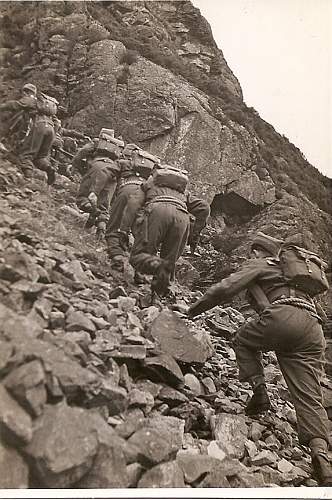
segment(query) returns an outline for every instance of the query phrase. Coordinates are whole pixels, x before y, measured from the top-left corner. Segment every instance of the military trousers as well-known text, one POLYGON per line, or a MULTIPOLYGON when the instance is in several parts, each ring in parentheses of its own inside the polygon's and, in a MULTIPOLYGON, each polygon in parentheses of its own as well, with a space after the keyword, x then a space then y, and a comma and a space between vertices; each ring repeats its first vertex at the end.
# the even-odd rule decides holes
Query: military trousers
POLYGON ((49 119, 47 120, 37 119, 33 125, 31 130, 23 142, 21 151, 19 157, 21 167, 23 171, 32 171, 35 166, 44 171, 48 172, 52 169, 50 159, 51 150, 54 139, 54 128, 49 119))
POLYGON ((124 256, 129 249, 128 245, 129 235, 132 229, 139 211, 143 207, 145 195, 139 184, 125 184, 119 189, 111 208, 106 234, 106 238, 108 246, 108 253, 111 258, 119 255, 124 256))
POLYGON ((154 274, 158 262, 167 261, 174 276, 175 265, 186 244, 189 232, 190 226, 189 214, 185 211, 170 203, 160 202, 156 203, 151 203, 145 208, 143 216, 139 218, 135 226, 134 231, 135 241, 131 252, 130 261, 131 265, 138 271, 145 274, 154 274), (160 248, 160 256, 157 255, 160 248))
POLYGON ((273 304, 265 309, 257 320, 250 321, 240 328, 234 340, 234 348, 239 368, 239 377, 241 381, 248 381, 254 376, 264 374, 262 360, 262 351, 275 351, 283 375, 291 395, 296 412, 299 437, 301 443, 307 445, 311 439, 316 437, 323 438, 328 442, 328 418, 322 402, 322 390, 320 384, 322 374, 325 345, 325 341, 320 323, 309 311, 292 305, 273 304))
POLYGON ((115 191, 117 183, 117 178, 113 170, 105 165, 104 163, 98 161, 89 168, 88 172, 83 177, 79 187, 76 202, 77 206, 82 210, 95 216, 96 220, 96 223, 102 222, 107 223, 109 216, 109 212, 111 201, 115 191), (95 194, 97 198, 96 206, 93 206, 88 198, 91 193, 95 194))

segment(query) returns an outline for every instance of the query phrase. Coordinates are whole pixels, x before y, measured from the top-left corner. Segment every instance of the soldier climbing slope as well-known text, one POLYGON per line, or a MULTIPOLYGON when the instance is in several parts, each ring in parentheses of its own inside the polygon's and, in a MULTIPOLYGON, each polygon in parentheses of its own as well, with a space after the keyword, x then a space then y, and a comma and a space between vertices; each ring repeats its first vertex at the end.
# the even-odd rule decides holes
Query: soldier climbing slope
POLYGON ((120 168, 116 160, 119 158, 124 145, 123 141, 114 138, 114 134, 113 130, 107 129, 101 129, 99 137, 87 144, 77 152, 72 162, 73 170, 77 169, 79 172, 82 168, 82 161, 86 158, 88 169, 81 181, 76 202, 78 207, 85 212, 90 214, 89 218, 85 226, 86 229, 96 226, 98 240, 104 236, 109 215, 110 204, 116 188, 118 179, 120 172, 120 168))
POLYGON ((39 92, 37 96, 35 109, 31 127, 22 144, 22 150, 19 156, 20 167, 26 176, 31 177, 34 167, 39 168, 47 173, 47 181, 49 185, 53 184, 55 180, 55 170, 52 166, 50 161, 51 149, 54 138, 54 130, 53 117, 57 114, 58 101, 54 98, 43 93, 39 92))
POLYGON ((1 105, 0 110, 10 110, 18 112, 17 118, 13 117, 14 121, 10 128, 14 131, 19 124, 22 118, 24 123, 28 120, 29 125, 26 131, 22 141, 18 143, 16 150, 19 156, 19 164, 21 169, 26 177, 31 177, 34 167, 36 167, 46 172, 48 179, 48 184, 53 184, 55 177, 55 171, 51 165, 50 158, 51 148, 54 138, 53 116, 56 116, 58 102, 57 100, 41 92, 37 92, 36 87, 32 84, 25 84, 22 90, 25 94, 19 101, 10 101, 1 105))
POLYGON ((188 179, 185 171, 166 165, 160 168, 156 168, 153 174, 142 186, 145 196, 144 214, 138 218, 135 228, 135 239, 130 258, 130 262, 136 270, 142 273, 155 275, 152 281, 152 290, 160 295, 167 295, 171 278, 175 275, 175 265, 185 246, 189 234, 190 226, 189 212, 193 213, 202 228, 202 219, 206 221, 210 213, 208 203, 193 196, 187 191, 188 179), (160 246, 160 256, 157 255, 160 246))
POLYGON ((125 256, 129 249, 129 236, 136 218, 138 212, 144 204, 145 199, 145 195, 141 188, 142 183, 149 177, 154 167, 160 162, 159 158, 144 151, 134 144, 127 144, 123 152, 123 158, 118 162, 121 168, 121 172, 116 197, 112 205, 106 233, 106 237, 108 248, 108 253, 111 260, 111 267, 121 272, 124 268, 125 256))
POLYGON ((320 486, 332 486, 332 470, 328 455, 328 418, 322 403, 322 394, 320 383, 325 342, 320 321, 312 297, 327 290, 329 286, 323 269, 324 264, 318 256, 296 246, 285 243, 262 233, 258 233, 251 246, 252 259, 240 270, 208 289, 204 296, 191 306, 188 311, 188 316, 192 318, 217 305, 227 302, 245 288, 260 317, 248 322, 239 329, 234 342, 240 380, 250 382, 253 389, 253 396, 246 406, 246 413, 251 416, 268 410, 271 406, 265 383, 261 352, 272 350, 276 352, 280 367, 292 397, 296 412, 300 443, 311 447, 312 465, 320 486))
POLYGON ((3 143, 3 150, 8 150, 14 152, 15 154, 19 154, 22 143, 29 131, 36 106, 36 98, 37 90, 36 86, 30 83, 26 83, 22 88, 22 96, 17 100, 10 100, 0 105, 0 112, 9 112, 10 116, 6 120, 2 119, 1 121, 5 128, 0 142, 3 143))

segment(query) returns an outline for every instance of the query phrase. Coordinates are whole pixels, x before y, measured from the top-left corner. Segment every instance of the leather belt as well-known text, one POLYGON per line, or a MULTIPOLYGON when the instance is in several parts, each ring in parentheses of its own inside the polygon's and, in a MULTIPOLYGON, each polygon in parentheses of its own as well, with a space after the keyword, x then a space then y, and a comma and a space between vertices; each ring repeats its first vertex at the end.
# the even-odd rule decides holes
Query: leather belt
POLYGON ((161 202, 168 203, 172 204, 176 206, 187 213, 188 213, 186 203, 180 200, 175 197, 169 196, 157 196, 151 200, 148 204, 161 202))

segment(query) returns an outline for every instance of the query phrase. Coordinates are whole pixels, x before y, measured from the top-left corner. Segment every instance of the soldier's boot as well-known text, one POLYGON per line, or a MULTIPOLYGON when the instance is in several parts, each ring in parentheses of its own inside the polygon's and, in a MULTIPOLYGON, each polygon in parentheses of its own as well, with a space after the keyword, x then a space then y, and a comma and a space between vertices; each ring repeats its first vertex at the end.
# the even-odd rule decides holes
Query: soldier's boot
POLYGON ((94 213, 90 213, 88 218, 86 222, 85 221, 84 229, 87 230, 88 230, 95 226, 96 221, 96 217, 94 213))
POLYGON ((96 237, 97 241, 101 241, 101 240, 105 239, 106 229, 106 222, 98 222, 97 225, 96 237))
POLYGON ((49 185, 53 185, 55 181, 56 177, 56 168, 51 165, 51 163, 48 158, 39 158, 34 161, 35 166, 41 170, 46 172, 47 176, 47 184, 49 185))
POLYGON ((148 277, 141 273, 137 271, 135 271, 134 278, 134 283, 138 285, 142 284, 146 284, 150 282, 149 281, 148 277))
POLYGON ((172 271, 172 267, 168 261, 162 260, 159 265, 157 269, 151 284, 151 290, 161 296, 167 295, 169 288, 171 275, 172 271))
POLYGON ((310 450, 311 448, 312 467, 315 479, 316 479, 320 486, 332 487, 332 468, 330 460, 328 454, 328 444, 325 439, 319 438, 313 438, 309 444, 310 450))
POLYGON ((113 257, 112 257, 110 265, 111 269, 112 269, 119 272, 124 272, 125 262, 125 257, 121 255, 117 255, 113 257))
POLYGON ((49 166, 46 173, 47 173, 47 184, 49 185, 53 185, 56 179, 56 168, 51 165, 49 165, 49 166))
POLYGON ((254 386, 253 389, 254 392, 252 397, 247 404, 245 410, 246 415, 250 416, 255 415, 266 412, 271 408, 271 403, 267 391, 265 383, 261 383, 261 384, 254 386))

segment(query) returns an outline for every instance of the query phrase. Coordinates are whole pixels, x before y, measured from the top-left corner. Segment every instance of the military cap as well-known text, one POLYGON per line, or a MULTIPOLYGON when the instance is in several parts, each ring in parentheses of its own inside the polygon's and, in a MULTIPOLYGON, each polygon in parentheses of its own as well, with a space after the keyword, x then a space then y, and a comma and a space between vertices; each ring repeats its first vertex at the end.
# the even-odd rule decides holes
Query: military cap
POLYGON ((256 248, 262 248, 268 252, 273 256, 277 255, 283 242, 283 240, 278 239, 268 235, 262 232, 258 232, 251 244, 251 250, 255 249, 256 248))
POLYGON ((29 90, 35 94, 37 94, 37 88, 34 84, 29 83, 25 84, 22 88, 22 90, 29 90))

